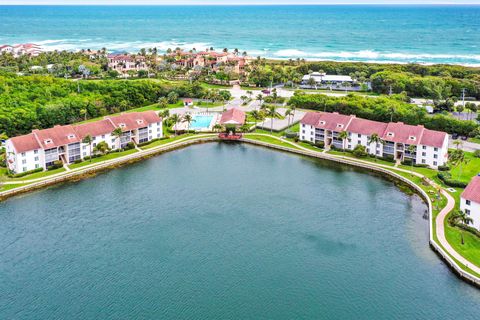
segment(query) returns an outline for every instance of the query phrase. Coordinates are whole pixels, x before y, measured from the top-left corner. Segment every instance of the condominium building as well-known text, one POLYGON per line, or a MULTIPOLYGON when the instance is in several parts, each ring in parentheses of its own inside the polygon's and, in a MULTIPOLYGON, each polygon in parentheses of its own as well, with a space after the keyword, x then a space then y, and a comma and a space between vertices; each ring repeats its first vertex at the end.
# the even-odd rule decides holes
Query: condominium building
POLYGON ((358 145, 364 146, 369 154, 381 157, 391 157, 399 162, 410 158, 416 164, 424 164, 434 168, 446 164, 448 157, 448 135, 444 132, 429 130, 420 125, 416 126, 408 125, 400 122, 394 123, 385 123, 358 118, 353 115, 344 115, 336 113, 330 113, 308 112, 301 121, 300 136, 301 140, 314 143, 321 142, 328 148, 332 146, 341 149, 353 150, 358 145), (371 138, 375 133, 381 141, 373 142, 371 138), (341 139, 341 131, 347 132, 347 138, 341 139))
POLYGON ((108 116, 101 120, 84 124, 56 126, 52 128, 40 130, 34 130, 29 134, 12 138, 6 141, 7 164, 9 169, 16 174, 41 168, 46 169, 58 161, 69 164, 91 155, 90 148, 95 148, 100 142, 104 142, 113 150, 124 148, 131 142, 138 144, 162 137, 162 119, 153 111, 127 113, 116 116, 108 116), (123 135, 119 138, 111 134, 116 128, 121 128, 123 135), (92 146, 82 142, 86 136, 92 136, 92 146))
POLYGON ((466 188, 461 195, 460 204, 460 209, 468 216, 473 220, 472 226, 480 231, 480 176, 475 176, 466 188))

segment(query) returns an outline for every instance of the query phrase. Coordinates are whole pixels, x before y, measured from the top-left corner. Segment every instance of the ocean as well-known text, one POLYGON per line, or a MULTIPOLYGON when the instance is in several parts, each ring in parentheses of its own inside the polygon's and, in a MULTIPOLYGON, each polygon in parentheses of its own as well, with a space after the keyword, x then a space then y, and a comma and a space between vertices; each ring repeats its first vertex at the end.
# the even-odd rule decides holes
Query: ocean
POLYGON ((413 62, 426 63, 447 63, 480 66, 480 6, 0 6, 0 44, 10 44, 30 42, 37 43, 47 50, 57 50, 97 49, 105 47, 111 51, 137 51, 141 48, 156 47, 161 51, 177 47, 202 50, 211 47, 218 49, 228 48, 232 50, 236 48, 253 56, 283 59, 295 59, 403 63, 413 62))

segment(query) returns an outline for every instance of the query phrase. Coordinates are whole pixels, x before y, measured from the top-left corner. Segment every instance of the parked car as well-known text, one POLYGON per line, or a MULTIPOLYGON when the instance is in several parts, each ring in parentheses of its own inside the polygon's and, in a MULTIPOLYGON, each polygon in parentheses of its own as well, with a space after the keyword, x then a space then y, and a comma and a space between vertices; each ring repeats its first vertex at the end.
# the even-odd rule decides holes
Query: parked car
POLYGON ((466 136, 461 136, 461 140, 466 141, 468 140, 468 137, 466 136))
POLYGON ((270 90, 264 89, 266 90, 262 90, 262 93, 266 95, 270 95, 271 91, 270 93, 270 90))
POLYGON ((452 139, 454 140, 458 139, 458 134, 454 133, 453 135, 452 133, 452 139))

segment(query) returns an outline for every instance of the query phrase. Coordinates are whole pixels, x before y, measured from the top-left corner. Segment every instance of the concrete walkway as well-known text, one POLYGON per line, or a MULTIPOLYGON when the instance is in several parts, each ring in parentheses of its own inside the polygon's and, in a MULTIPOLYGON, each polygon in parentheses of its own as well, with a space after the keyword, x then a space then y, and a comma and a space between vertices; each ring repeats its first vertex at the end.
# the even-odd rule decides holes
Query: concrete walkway
POLYGON ((441 211, 438 215, 436 219, 436 232, 438 240, 445 250, 460 263, 480 275, 480 268, 470 262, 458 253, 455 250, 449 243, 446 238, 445 233, 445 223, 448 213, 452 211, 455 207, 455 201, 453 197, 449 193, 442 189, 442 194, 447 198, 447 204, 441 211))

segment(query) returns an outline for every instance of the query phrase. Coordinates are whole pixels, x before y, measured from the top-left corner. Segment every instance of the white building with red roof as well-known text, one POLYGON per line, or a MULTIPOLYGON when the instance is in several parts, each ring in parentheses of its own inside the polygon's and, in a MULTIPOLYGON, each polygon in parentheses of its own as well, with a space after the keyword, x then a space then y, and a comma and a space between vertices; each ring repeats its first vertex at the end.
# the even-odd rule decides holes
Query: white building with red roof
POLYGON ((468 185, 461 195, 460 202, 460 209, 468 215, 473 221, 472 226, 480 231, 480 176, 475 176, 468 185))
POLYGON ((358 118, 353 115, 342 115, 338 113, 330 113, 308 112, 301 121, 300 136, 301 140, 313 143, 322 142, 328 148, 332 146, 352 150, 358 145, 364 146, 369 154, 381 157, 388 157, 398 161, 410 159, 416 164, 424 164, 435 168, 446 164, 448 157, 448 135, 444 132, 429 130, 420 125, 416 126, 408 125, 400 122, 396 123, 386 123, 358 118), (375 134, 381 139, 380 143, 372 142, 371 137, 375 134), (346 131, 348 135, 346 139, 340 139, 341 131, 346 131))
POLYGON ((14 137, 6 141, 7 164, 9 169, 15 173, 20 173, 38 169, 47 169, 56 162, 61 161, 65 164, 70 164, 91 155, 90 150, 95 148, 99 143, 104 142, 113 150, 126 148, 129 143, 140 144, 162 137, 162 120, 155 111, 137 112, 127 113, 116 116, 108 116, 101 120, 84 124, 57 126, 48 129, 38 130, 33 130, 31 134, 14 137), (117 127, 123 131, 120 138, 111 134, 117 127), (83 143, 83 139, 88 136, 92 137, 92 145, 83 143))
POLYGON ((232 108, 222 113, 220 120, 220 124, 226 126, 232 126, 239 127, 245 124, 246 115, 244 111, 241 110, 236 108, 232 108))
POLYGON ((115 70, 120 73, 124 74, 131 70, 136 71, 144 70, 148 70, 148 68, 145 57, 140 55, 135 56, 128 54, 110 54, 107 56, 108 62, 108 66, 109 70, 115 70))

